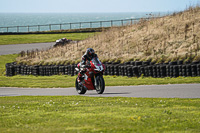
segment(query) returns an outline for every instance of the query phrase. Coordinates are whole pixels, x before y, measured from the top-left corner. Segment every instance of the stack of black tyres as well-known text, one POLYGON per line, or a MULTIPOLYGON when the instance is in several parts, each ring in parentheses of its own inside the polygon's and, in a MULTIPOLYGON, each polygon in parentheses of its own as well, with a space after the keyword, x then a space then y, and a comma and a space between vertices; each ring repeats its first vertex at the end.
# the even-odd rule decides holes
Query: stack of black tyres
MULTIPOLYGON (((44 76, 43 66, 39 66, 39 76, 44 76)), ((22 67, 23 67, 23 66, 22 65, 22 67)))
POLYGON ((111 63, 106 62, 105 65, 106 69, 104 73, 106 75, 110 75, 111 74, 110 69, 111 63))
POLYGON ((69 65, 65 66, 65 75, 68 75, 68 66, 69 65))
POLYGON ((191 65, 189 64, 187 65, 186 66, 186 75, 187 77, 192 76, 191 65))
POLYGON ((68 75, 71 75, 71 65, 68 65, 68 72, 67 70, 68 75))
POLYGON ((119 64, 117 64, 113 66, 114 68, 114 75, 119 76, 119 64))
POLYGON ((58 75, 59 71, 58 73, 59 69, 58 71, 58 67, 59 66, 55 65, 53 67, 53 75, 58 75))
POLYGON ((166 77, 166 65, 164 64, 162 65, 160 65, 160 76, 161 78, 166 77))
POLYGON ((128 65, 126 69, 127 69, 127 76, 129 77, 133 77, 133 69, 132 65, 128 65))
POLYGON ((123 76, 124 69, 123 65, 120 64, 118 68, 119 68, 118 72, 119 70, 119 76, 123 76))
POLYGON ((200 64, 197 64, 197 76, 200 76, 200 64))
POLYGON ((36 66, 33 66, 32 74, 35 76, 39 75, 39 66, 35 65, 36 66))
POLYGON ((186 65, 182 65, 182 69, 181 72, 183 77, 184 77, 188 76, 186 74, 186 65))
POLYGON ((23 75, 27 75, 27 66, 25 65, 23 69, 23 75))
POLYGON ((21 66, 19 65, 14 65, 14 75, 20 75, 21 73, 21 66))
POLYGON ((75 69, 77 66, 77 64, 75 64, 73 65, 74 75, 77 75, 78 73, 75 69))
POLYGON ((110 67, 110 75, 114 75, 115 71, 114 73, 114 66, 113 63, 110 67))
POLYGON ((143 73, 142 74, 143 70, 142 71, 143 67, 141 70, 142 65, 142 61, 136 61, 135 64, 136 67, 135 68, 136 71, 138 76, 136 77, 140 77, 143 73))
POLYGON ((191 67, 192 77, 196 77, 197 75, 197 66, 198 65, 195 64, 191 65, 191 67))
POLYGON ((182 66, 184 65, 178 65, 179 72, 179 76, 183 76, 182 66))
MULTIPOLYGON (((127 62, 122 64, 118 63, 112 63, 108 62, 104 63, 106 68, 104 75, 115 75, 119 76, 138 77, 142 76, 149 77, 176 77, 181 76, 186 77, 190 76, 194 77, 196 76, 200 76, 200 62, 187 63, 183 64, 183 61, 174 62, 170 62, 165 64, 155 64, 151 62, 133 61, 131 62, 127 62)), ((78 74, 79 73, 75 71, 76 64, 70 65, 61 65, 41 66, 36 66, 18 65, 15 63, 7 63, 6 66, 6 76, 12 76, 21 74, 22 75, 33 75, 37 76, 38 75, 42 76, 61 75, 69 75, 73 76, 78 74)))
POLYGON ((74 76, 74 70, 75 72, 74 68, 75 69, 74 65, 71 65, 71 76, 74 76))
POLYGON ((13 76, 14 74, 14 65, 13 67, 12 63, 7 63, 6 66, 6 76, 13 76))
POLYGON ((58 67, 59 71, 59 75, 64 75, 65 74, 65 70, 63 65, 59 66, 58 67))

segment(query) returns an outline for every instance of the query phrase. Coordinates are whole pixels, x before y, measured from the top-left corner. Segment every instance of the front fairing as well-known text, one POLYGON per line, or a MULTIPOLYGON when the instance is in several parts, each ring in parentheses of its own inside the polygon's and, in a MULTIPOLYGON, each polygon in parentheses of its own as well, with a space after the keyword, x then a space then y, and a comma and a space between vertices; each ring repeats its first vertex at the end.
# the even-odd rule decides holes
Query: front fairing
POLYGON ((99 61, 98 57, 94 57, 90 62, 91 62, 91 67, 94 71, 96 73, 103 72, 104 70, 103 64, 99 61))

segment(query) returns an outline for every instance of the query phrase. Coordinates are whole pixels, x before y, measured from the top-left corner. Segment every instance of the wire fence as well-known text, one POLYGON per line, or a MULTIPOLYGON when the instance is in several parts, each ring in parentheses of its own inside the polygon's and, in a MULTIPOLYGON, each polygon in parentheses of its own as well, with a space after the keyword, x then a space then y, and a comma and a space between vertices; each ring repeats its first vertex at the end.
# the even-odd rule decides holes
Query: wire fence
POLYGON ((48 31, 52 31, 61 30, 59 31, 66 30, 76 29, 93 28, 99 28, 108 27, 119 26, 123 26, 128 24, 132 24, 140 20, 141 19, 150 19, 148 18, 135 18, 133 19, 126 19, 118 20, 100 21, 82 22, 69 23, 55 24, 37 25, 18 26, 0 27, 0 33, 8 33, 13 32, 17 33, 24 32, 39 32, 48 31))

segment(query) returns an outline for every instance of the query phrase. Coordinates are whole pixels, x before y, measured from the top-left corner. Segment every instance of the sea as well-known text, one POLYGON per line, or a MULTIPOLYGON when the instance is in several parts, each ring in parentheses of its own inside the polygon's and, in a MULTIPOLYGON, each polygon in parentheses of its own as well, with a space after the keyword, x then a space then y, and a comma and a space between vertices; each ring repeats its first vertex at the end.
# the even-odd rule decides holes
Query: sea
MULTIPOLYGON (((86 28, 90 27, 94 28, 99 27, 108 27, 112 24, 109 22, 102 22, 104 21, 117 20, 134 19, 139 18, 143 18, 155 16, 162 16, 167 14, 171 14, 168 12, 153 12, 155 13, 149 12, 141 12, 143 13, 135 12, 131 12, 127 13, 0 13, 0 32, 18 32, 39 31, 46 31, 50 30, 69 29, 86 28), (89 23, 82 23, 81 25, 77 22, 99 22, 97 21, 102 21, 101 26, 100 23, 89 23), (69 23, 74 23, 70 25, 69 24, 69 23), (9 27, 10 28, 5 28, 5 27, 9 27)), ((121 21, 113 21, 113 25, 117 26, 121 24, 121 21)))

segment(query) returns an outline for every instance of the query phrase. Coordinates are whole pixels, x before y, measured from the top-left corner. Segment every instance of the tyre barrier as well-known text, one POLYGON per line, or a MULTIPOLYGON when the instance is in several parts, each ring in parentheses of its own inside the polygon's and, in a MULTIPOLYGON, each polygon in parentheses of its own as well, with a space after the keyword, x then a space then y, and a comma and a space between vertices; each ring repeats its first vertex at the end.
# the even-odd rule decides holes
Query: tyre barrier
MULTIPOLYGON (((137 62, 130 61, 132 62, 127 62, 122 64, 118 63, 112 63, 108 62, 104 63, 106 68, 104 75, 113 75, 120 76, 135 77, 139 77, 141 76, 158 78, 159 77, 180 77, 178 76, 189 77, 187 76, 193 77, 200 76, 200 62, 193 62, 189 64, 188 63, 184 64, 182 61, 165 63, 166 64, 157 64, 150 62, 135 61, 137 62)), ((79 73, 75 71, 76 64, 70 65, 59 65, 41 66, 37 65, 31 66, 23 65, 19 65, 14 62, 12 63, 7 63, 6 66, 6 76, 23 75, 47 76, 56 75, 69 75, 73 76, 78 74, 79 73)))

